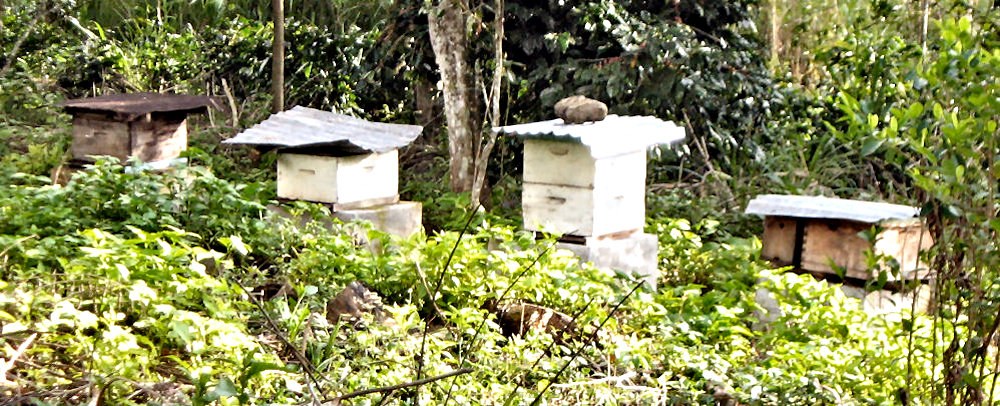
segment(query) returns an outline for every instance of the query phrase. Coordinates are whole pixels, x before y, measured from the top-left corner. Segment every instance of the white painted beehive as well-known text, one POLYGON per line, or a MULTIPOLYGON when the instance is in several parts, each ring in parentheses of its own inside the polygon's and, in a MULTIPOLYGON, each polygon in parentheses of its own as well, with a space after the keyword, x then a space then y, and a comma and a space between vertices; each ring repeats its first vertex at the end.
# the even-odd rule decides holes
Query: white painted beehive
POLYGON ((255 145, 259 148, 276 148, 278 152, 277 173, 277 196, 282 199, 309 201, 330 204, 334 211, 368 208, 398 203, 398 149, 411 143, 423 131, 421 126, 372 122, 338 113, 297 106, 289 110, 274 114, 266 120, 223 142, 227 144, 255 145))
POLYGON ((534 231, 551 231, 559 233, 586 236, 598 236, 642 229, 645 219, 645 184, 646 154, 641 150, 610 157, 594 158, 587 147, 581 144, 568 142, 529 139, 525 141, 524 158, 524 178, 522 202, 524 229, 534 231))
POLYGON ((561 119, 503 127, 494 130, 524 137, 524 177, 522 200, 522 212, 525 230, 544 231, 581 236, 604 236, 641 231, 645 222, 645 195, 646 151, 651 145, 675 143, 685 138, 683 128, 652 117, 624 117, 609 114, 603 121, 581 124, 564 124, 561 119))
POLYGON ((296 153, 279 153, 277 163, 277 194, 279 198, 335 204, 341 206, 381 204, 398 202, 398 149, 385 152, 343 156, 333 156, 311 155, 296 153))

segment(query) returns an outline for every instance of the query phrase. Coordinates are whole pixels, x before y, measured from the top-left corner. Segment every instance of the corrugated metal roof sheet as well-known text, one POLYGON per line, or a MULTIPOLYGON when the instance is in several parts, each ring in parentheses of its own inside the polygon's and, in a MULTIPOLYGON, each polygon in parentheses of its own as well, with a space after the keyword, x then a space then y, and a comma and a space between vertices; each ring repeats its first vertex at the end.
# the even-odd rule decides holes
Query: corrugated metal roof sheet
POLYGON ((132 121, 143 115, 157 112, 162 113, 173 112, 196 113, 205 112, 208 106, 218 108, 218 103, 208 96, 149 93, 124 93, 88 98, 68 100, 57 104, 69 113, 85 112, 114 113, 120 115, 123 121, 132 121))
POLYGON ((608 115, 604 120, 579 124, 566 124, 560 119, 506 126, 493 128, 493 132, 512 134, 531 139, 563 140, 581 143, 589 147, 592 156, 596 158, 616 155, 645 149, 651 146, 665 144, 673 144, 685 139, 685 129, 673 123, 649 116, 628 116, 608 115))
POLYGON ((822 218, 850 220, 868 223, 876 223, 884 220, 913 218, 919 214, 918 208, 902 205, 815 196, 781 195, 761 195, 756 197, 748 203, 745 213, 769 216, 778 216, 812 218, 822 218))
POLYGON ((341 114, 304 107, 298 105, 292 109, 277 113, 232 138, 222 141, 226 144, 239 144, 287 148, 320 147, 353 152, 385 152, 411 144, 424 128, 421 126, 372 122, 341 114))

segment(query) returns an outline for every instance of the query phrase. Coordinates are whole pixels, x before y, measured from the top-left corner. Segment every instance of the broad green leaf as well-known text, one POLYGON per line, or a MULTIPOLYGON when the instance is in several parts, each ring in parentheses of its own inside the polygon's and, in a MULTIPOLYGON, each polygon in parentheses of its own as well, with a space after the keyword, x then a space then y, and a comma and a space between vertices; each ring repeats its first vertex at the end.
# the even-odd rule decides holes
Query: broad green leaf
POLYGON ((873 137, 868 137, 864 142, 860 151, 862 156, 866 156, 870 155, 878 150, 883 144, 884 140, 879 138, 873 137))
POLYGON ((225 396, 230 397, 240 395, 238 390, 231 379, 227 377, 222 377, 217 384, 213 391, 216 395, 220 396, 225 396))

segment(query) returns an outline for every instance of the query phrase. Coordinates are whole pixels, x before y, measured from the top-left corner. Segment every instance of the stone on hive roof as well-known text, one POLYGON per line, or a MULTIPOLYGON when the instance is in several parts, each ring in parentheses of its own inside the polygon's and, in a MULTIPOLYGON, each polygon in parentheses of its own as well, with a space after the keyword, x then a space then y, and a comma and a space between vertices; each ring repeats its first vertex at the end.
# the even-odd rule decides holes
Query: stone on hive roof
POLYGON ((63 107, 66 112, 71 114, 91 112, 95 113, 116 114, 119 120, 126 121, 132 121, 151 113, 202 113, 206 111, 208 106, 217 107, 217 103, 211 98, 206 96, 151 93, 124 93, 88 98, 68 100, 57 104, 57 106, 63 107))
POLYGON ((299 106, 274 114, 267 119, 233 137, 222 142, 226 144, 239 144, 278 148, 314 148, 335 150, 350 153, 385 152, 405 146, 413 142, 422 131, 423 127, 418 125, 393 124, 373 122, 346 115, 299 106))
POLYGON ((916 207, 895 204, 813 196, 783 195, 761 195, 756 197, 748 203, 745 213, 768 216, 774 216, 852 220, 867 223, 875 223, 885 220, 909 219, 915 217, 919 211, 916 207))
POLYGON ((511 134, 530 139, 537 139, 576 142, 587 146, 594 158, 607 157, 640 150, 656 145, 670 145, 683 140, 685 136, 684 128, 673 123, 649 116, 628 116, 608 115, 604 120, 579 124, 566 124, 562 119, 558 119, 492 128, 494 132, 511 134))

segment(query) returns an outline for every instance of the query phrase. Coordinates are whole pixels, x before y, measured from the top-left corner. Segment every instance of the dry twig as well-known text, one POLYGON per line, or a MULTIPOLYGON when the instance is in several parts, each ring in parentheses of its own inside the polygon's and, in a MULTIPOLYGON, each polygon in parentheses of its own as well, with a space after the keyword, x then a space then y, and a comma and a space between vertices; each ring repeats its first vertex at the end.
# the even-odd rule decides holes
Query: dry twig
POLYGON ((361 390, 342 395, 333 399, 333 406, 340 405, 343 400, 374 393, 379 393, 390 392, 405 388, 422 385, 450 377, 469 373, 474 370, 470 368, 463 368, 448 373, 395 385, 386 386, 361 390))
POLYGON ((7 374, 14 366, 17 361, 34 341, 38 337, 38 333, 32 333, 26 340, 21 343, 11 357, 0 365, 0 386, 13 387, 19 386, 16 382, 8 380, 7 374))

